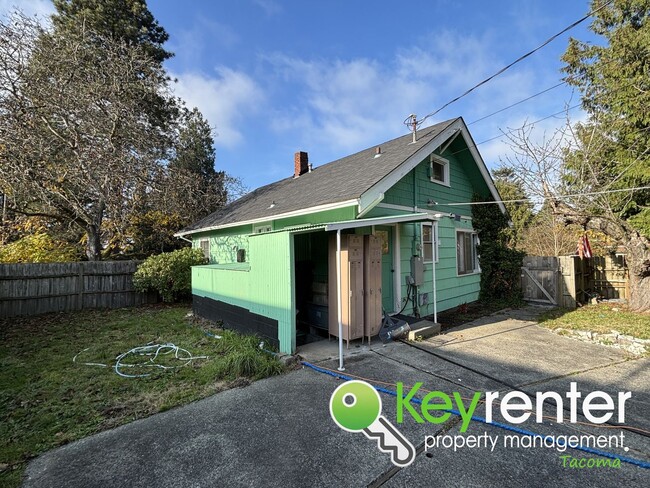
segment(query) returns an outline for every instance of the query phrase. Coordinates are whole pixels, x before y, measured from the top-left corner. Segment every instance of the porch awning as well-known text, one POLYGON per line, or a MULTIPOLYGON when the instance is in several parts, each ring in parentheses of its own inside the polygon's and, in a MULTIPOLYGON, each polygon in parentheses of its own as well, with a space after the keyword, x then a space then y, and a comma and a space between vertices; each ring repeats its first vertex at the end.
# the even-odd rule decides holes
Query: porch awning
POLYGON ((437 220, 437 218, 428 213, 410 213, 383 217, 379 217, 364 219, 360 219, 345 221, 329 223, 325 225, 325 231, 332 231, 378 225, 383 225, 401 223, 415 222, 429 220, 437 220))
POLYGON ((429 220, 436 220, 438 218, 428 213, 409 213, 390 216, 362 219, 335 222, 320 224, 309 224, 299 225, 261 233, 250 234, 249 236, 253 237, 284 232, 295 234, 300 233, 305 233, 323 230, 326 231, 332 231, 371 226, 376 225, 385 225, 399 223, 415 222, 429 220))

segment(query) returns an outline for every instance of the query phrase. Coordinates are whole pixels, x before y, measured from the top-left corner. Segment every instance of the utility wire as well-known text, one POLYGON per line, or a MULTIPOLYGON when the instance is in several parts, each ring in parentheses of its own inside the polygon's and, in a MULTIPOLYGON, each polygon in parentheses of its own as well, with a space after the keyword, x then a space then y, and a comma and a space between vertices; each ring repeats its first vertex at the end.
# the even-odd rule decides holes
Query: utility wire
MULTIPOLYGON (((650 190, 650 186, 642 186, 640 187, 634 187, 619 189, 598 191, 594 192, 586 192, 571 194, 543 197, 538 197, 544 200, 549 198, 556 199, 572 198, 576 197, 591 196, 621 192, 644 190, 650 190)), ((483 205, 499 203, 519 203, 530 202, 533 198, 523 198, 525 199, 502 200, 492 201, 470 202, 440 203, 435 203, 436 206, 444 206, 479 205, 483 205)))
MULTIPOLYGON (((487 78, 472 87, 459 96, 446 103, 436 110, 428 114, 416 122, 417 126, 420 126, 424 121, 440 112, 448 106, 459 100, 472 92, 476 89, 492 80, 516 64, 527 58, 547 45, 561 35, 575 27, 599 11, 610 5, 614 0, 609 0, 609 1, 571 24, 549 38, 536 48, 521 56, 514 61, 487 78)), ((405 122, 407 125, 411 119, 407 118, 405 122)))
MULTIPOLYGON (((519 130, 556 116, 567 113, 568 111, 572 110, 581 106, 581 103, 569 107, 563 110, 544 117, 531 122, 526 123, 522 126, 516 129, 512 129, 507 131, 503 131, 502 134, 498 135, 482 141, 473 145, 469 145, 462 149, 449 153, 450 156, 458 154, 471 149, 477 149, 479 145, 487 143, 500 138, 508 134, 511 134, 519 130)), ((635 131, 629 134, 631 135, 649 130, 650 127, 646 127, 635 131)))
MULTIPOLYGON (((535 124, 540 122, 557 116, 565 113, 581 106, 581 103, 574 105, 569 107, 563 110, 534 121, 526 123, 519 128, 512 130, 506 131, 501 134, 482 141, 476 144, 474 147, 494 140, 504 136, 504 135, 512 133, 516 131, 535 124)), ((464 149, 457 152, 461 152, 466 149, 464 149)), ((456 153, 451 154, 457 154, 456 153)))
POLYGON ((520 104, 532 99, 549 91, 553 89, 563 85, 567 83, 566 81, 562 81, 562 82, 528 97, 503 108, 488 115, 482 117, 467 124, 469 126, 484 120, 520 104))

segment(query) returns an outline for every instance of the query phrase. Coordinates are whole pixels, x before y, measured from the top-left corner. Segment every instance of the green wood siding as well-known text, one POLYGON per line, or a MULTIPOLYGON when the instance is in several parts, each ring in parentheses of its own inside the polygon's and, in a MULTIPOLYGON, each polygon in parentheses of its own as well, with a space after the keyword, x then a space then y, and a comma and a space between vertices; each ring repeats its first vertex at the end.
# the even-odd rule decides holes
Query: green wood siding
POLYGON ((444 213, 456 213, 467 216, 471 216, 471 207, 467 205, 452 206, 448 205, 428 205, 428 201, 431 200, 440 204, 470 202, 474 192, 487 195, 488 189, 473 159, 450 154, 448 149, 443 156, 449 160, 450 170, 450 187, 430 181, 430 168, 429 157, 425 158, 407 175, 385 193, 384 203, 406 206, 413 208, 414 205, 422 209, 438 211, 444 213))
POLYGON ((237 249, 244 249, 246 253, 246 261, 249 261, 249 254, 248 235, 252 233, 252 226, 246 225, 222 230, 219 232, 210 232, 192 235, 193 240, 192 245, 196 248, 200 248, 200 241, 206 238, 210 240, 210 264, 228 264, 237 262, 237 249))
POLYGON ((274 225, 274 230, 280 230, 284 228, 302 225, 317 224, 356 219, 357 211, 356 205, 339 209, 325 211, 299 216, 275 220, 274 225))
POLYGON ((286 232, 279 233, 261 234, 250 238, 251 259, 250 291, 251 311, 278 320, 278 335, 281 353, 295 353, 295 324, 294 257, 293 236, 286 232))
MULTIPOLYGON (((480 274, 458 276, 456 258, 456 229, 472 229, 471 220, 465 219, 458 221, 446 216, 452 212, 466 217, 471 216, 471 205, 450 206, 444 205, 433 206, 426 204, 430 199, 440 204, 470 202, 474 192, 486 193, 487 187, 472 159, 461 158, 449 154, 447 150, 443 157, 449 160, 450 186, 441 185, 430 181, 429 157, 425 158, 417 167, 386 192, 384 203, 428 210, 443 213, 438 223, 438 246, 439 260, 436 264, 436 284, 438 312, 466 303, 477 300, 480 286, 480 274)), ((410 260, 412 255, 418 255, 421 235, 421 224, 400 224, 399 234, 400 242, 400 286, 402 301, 400 308, 404 303, 407 291, 406 276, 410 275, 410 260)), ((433 313, 433 264, 428 262, 425 266, 424 285, 418 288, 418 295, 425 293, 429 294, 428 305, 420 306, 420 315, 425 316, 433 313)), ((368 216, 392 215, 405 212, 398 210, 378 207, 369 212, 368 216)), ((410 301, 404 313, 413 313, 413 305, 410 301)))
MULTIPOLYGON (((193 267, 192 284, 194 294, 220 300, 277 320, 279 325, 278 337, 281 351, 287 353, 295 352, 295 260, 306 260, 317 242, 327 243, 327 239, 321 237, 322 231, 314 232, 314 238, 294 238, 290 231, 281 231, 295 226, 326 223, 353 219, 357 217, 357 206, 343 208, 266 222, 275 232, 252 235, 254 226, 250 225, 193 235, 194 245, 198 248, 200 239, 208 236, 211 241, 211 259, 219 265, 193 267), (246 250, 246 264, 236 264, 236 251, 241 248, 246 250)), ((449 160, 450 186, 430 182, 429 157, 425 159, 385 193, 384 203, 406 207, 405 209, 376 207, 366 214, 366 218, 403 214, 417 209, 443 213, 438 222, 438 261, 436 265, 437 310, 442 311, 478 299, 480 274, 458 276, 456 258, 456 229, 471 229, 471 205, 450 206, 441 204, 471 201, 473 193, 488 194, 488 188, 462 139, 458 138, 442 156, 449 160), (449 217, 449 213, 463 216, 460 221, 449 217), (436 201, 439 205, 427 205, 429 200, 436 201)), ((418 222, 393 226, 399 233, 399 251, 395 251, 400 264, 399 285, 403 305, 407 290, 406 276, 410 274, 410 257, 419 253, 421 226, 418 222)), ((429 294, 428 305, 420 306, 420 315, 433 314, 433 262, 425 266, 424 285, 419 287, 418 294, 429 294)), ((372 233, 372 227, 364 227, 349 231, 361 234, 372 233)), ((410 302, 404 313, 414 313, 410 302)), ((316 270, 323 282, 325 271, 316 270)))
POLYGON ((270 233, 251 237, 249 243, 252 259, 250 264, 196 266, 192 268, 192 294, 210 298, 248 309, 252 312, 277 320, 279 328, 278 335, 281 352, 290 353, 295 351, 294 279, 293 238, 289 233, 270 233))

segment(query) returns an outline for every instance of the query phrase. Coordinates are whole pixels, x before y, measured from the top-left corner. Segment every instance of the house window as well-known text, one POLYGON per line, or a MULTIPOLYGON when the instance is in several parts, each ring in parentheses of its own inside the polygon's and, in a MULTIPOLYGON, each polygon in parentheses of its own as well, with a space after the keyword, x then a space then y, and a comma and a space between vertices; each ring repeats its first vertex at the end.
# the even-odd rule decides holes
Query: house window
POLYGON ((431 154, 430 158, 431 170, 430 180, 434 182, 449 186, 449 161, 433 154, 431 154))
POLYGON ((204 257, 208 260, 210 260, 210 240, 208 239, 201 239, 199 242, 200 249, 203 251, 204 257))
POLYGON ((434 262, 438 262, 438 235, 437 223, 422 223, 421 241, 422 257, 424 262, 429 263, 434 262))
POLYGON ((271 232, 272 230, 272 226, 270 225, 262 225, 260 226, 255 226, 253 230, 253 231, 255 234, 271 232))
POLYGON ((475 233, 468 231, 457 231, 457 269, 458 275, 462 275, 480 272, 477 251, 478 237, 475 233))

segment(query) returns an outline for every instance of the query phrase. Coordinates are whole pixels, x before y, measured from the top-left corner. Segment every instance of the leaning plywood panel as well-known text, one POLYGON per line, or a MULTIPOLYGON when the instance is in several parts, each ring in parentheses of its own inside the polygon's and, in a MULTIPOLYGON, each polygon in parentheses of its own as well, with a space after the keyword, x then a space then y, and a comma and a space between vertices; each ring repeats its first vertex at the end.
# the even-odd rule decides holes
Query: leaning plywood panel
POLYGON ((340 267, 341 283, 341 298, 337 294, 337 284, 336 235, 331 235, 329 245, 329 334, 339 337, 338 324, 338 300, 341 299, 342 338, 348 342, 355 339, 362 338, 364 334, 363 268, 363 236, 351 235, 341 235, 341 263, 340 267))
POLYGON ((379 237, 372 235, 366 235, 364 238, 364 335, 369 339, 378 334, 381 326, 382 316, 382 285, 381 281, 382 271, 382 245, 379 237))

